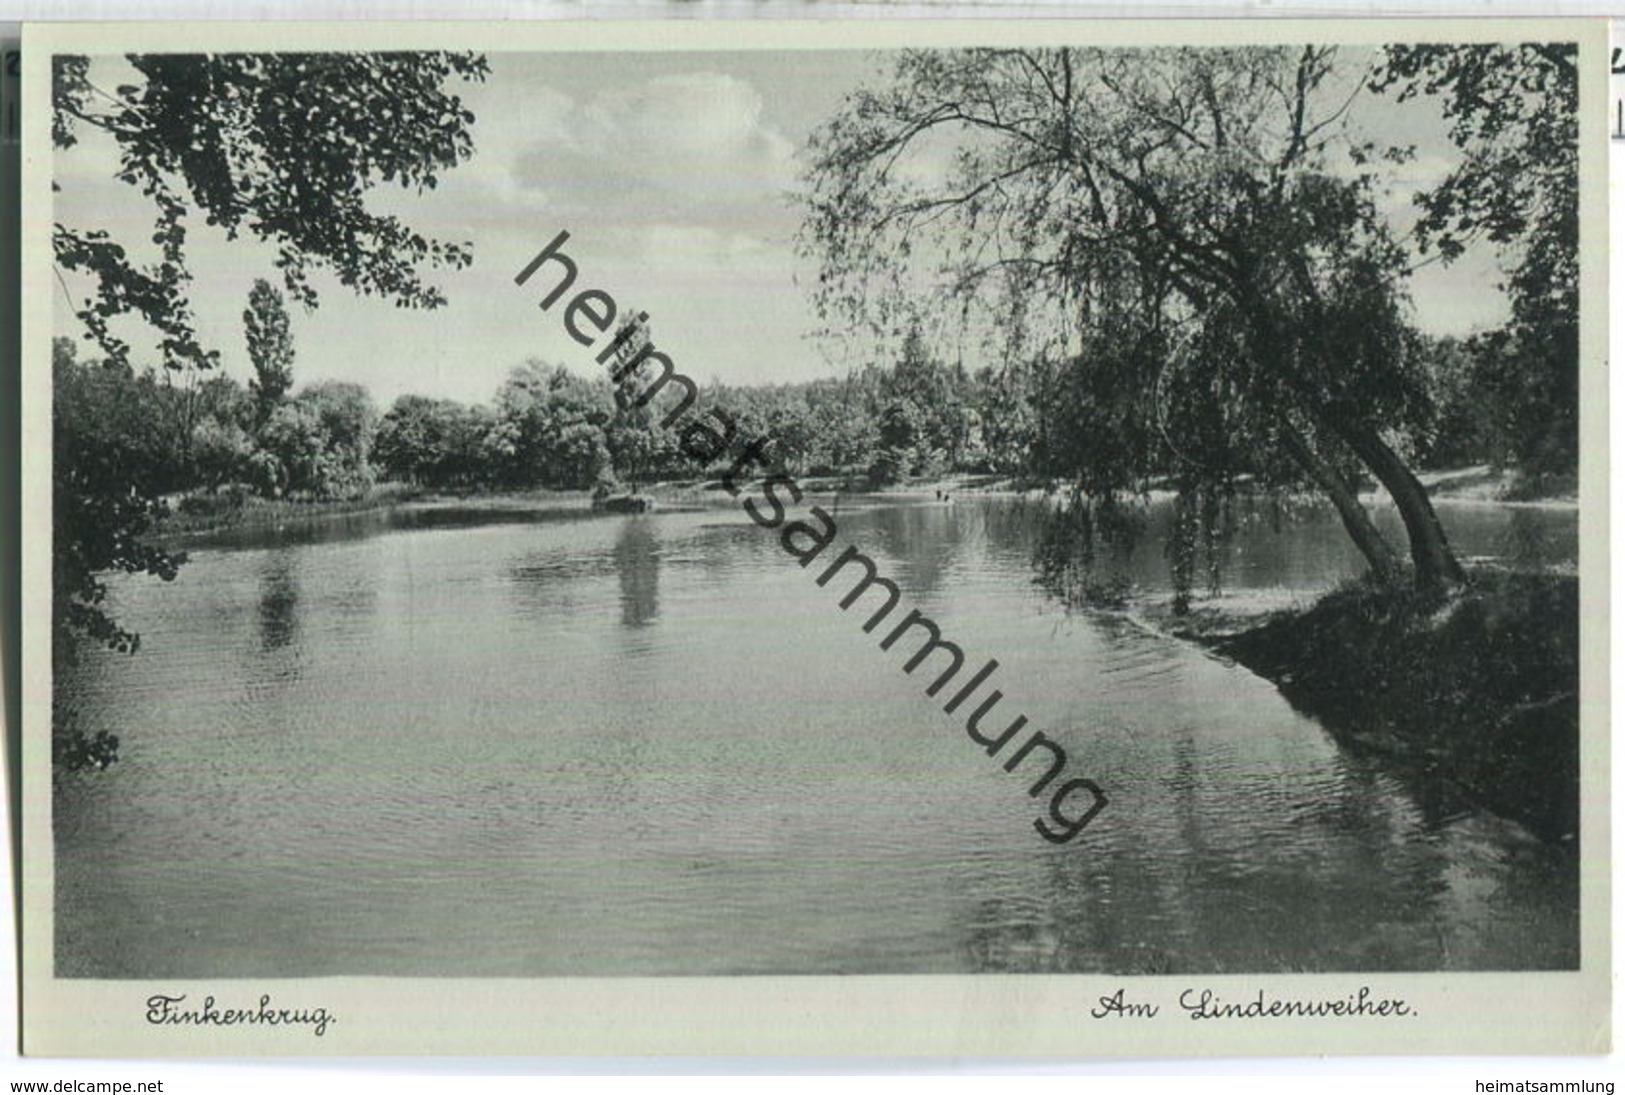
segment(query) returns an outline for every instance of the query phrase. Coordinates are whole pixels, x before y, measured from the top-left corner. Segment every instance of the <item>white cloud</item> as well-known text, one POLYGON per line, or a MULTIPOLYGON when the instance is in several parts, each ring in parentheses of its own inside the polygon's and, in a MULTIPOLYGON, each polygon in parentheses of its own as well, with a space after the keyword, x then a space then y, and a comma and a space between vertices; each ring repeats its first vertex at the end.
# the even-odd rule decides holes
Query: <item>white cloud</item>
POLYGON ((764 120, 762 95, 747 80, 715 72, 662 76, 600 92, 562 116, 555 107, 532 127, 513 168, 520 187, 568 195, 580 214, 607 223, 649 225, 673 221, 759 230, 778 219, 782 193, 795 182, 794 143, 764 120))

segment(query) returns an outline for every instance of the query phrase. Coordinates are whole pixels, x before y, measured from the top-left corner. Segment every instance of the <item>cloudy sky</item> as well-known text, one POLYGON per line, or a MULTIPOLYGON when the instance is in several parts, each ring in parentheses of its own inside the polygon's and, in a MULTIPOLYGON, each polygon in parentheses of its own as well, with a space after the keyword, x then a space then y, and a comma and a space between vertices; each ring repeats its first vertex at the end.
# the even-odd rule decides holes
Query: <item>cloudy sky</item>
MULTIPOLYGON (((378 192, 378 203, 432 237, 472 242, 476 261, 468 270, 435 274, 450 303, 436 312, 404 311, 378 299, 358 298, 322 277, 320 309, 293 312, 297 380, 340 379, 364 383, 383 407, 405 392, 488 402, 510 368, 534 356, 591 374, 591 353, 562 334, 557 315, 535 307, 542 276, 523 290, 512 279, 561 229, 572 235, 565 249, 581 269, 576 288, 595 287, 650 313, 654 339, 691 377, 742 383, 801 380, 845 373, 852 350, 810 338, 817 323, 803 288, 811 271, 792 250, 801 213, 787 197, 801 175, 806 135, 837 108, 844 94, 879 72, 879 57, 856 52, 492 54, 489 81, 458 89, 475 114, 475 156, 424 195, 378 192)), ((194 301, 205 340, 220 350, 226 372, 245 380, 250 374, 240 315, 255 277, 276 278, 271 250, 250 240, 227 241, 200 226, 193 229, 194 301)), ((140 240, 150 232, 152 210, 131 187, 112 181, 112 151, 89 139, 57 157, 57 217, 78 227, 105 227, 121 238, 140 240)), ((1420 323, 1429 330, 1460 333, 1498 322, 1504 310, 1488 255, 1447 269, 1430 266, 1413 283, 1420 323)), ((1394 202, 1445 167, 1450 151, 1431 112, 1382 104, 1379 129, 1385 140, 1420 140, 1423 152, 1394 202)), ((66 297, 87 287, 69 276, 65 288, 52 282, 59 331, 78 333, 66 297)), ((91 78, 108 89, 129 79, 121 60, 97 60, 91 78)))

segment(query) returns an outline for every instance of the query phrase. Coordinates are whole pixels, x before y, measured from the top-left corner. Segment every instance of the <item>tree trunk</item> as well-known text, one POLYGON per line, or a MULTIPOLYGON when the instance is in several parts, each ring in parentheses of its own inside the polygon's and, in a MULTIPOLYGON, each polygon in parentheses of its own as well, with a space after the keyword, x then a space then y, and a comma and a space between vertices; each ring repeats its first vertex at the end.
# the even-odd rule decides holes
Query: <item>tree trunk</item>
POLYGON ((1399 456, 1381 438, 1375 430, 1366 425, 1339 421, 1320 414, 1319 419, 1350 447, 1390 494, 1406 527, 1417 588, 1426 591, 1437 591, 1464 584, 1467 578, 1450 546, 1424 487, 1399 456))
MULTIPOLYGON (((1317 404, 1315 392, 1287 369, 1281 376, 1287 387, 1298 395, 1299 404, 1321 430, 1342 440, 1391 495, 1406 529, 1417 589, 1433 592, 1464 584, 1467 578, 1451 549, 1424 487, 1402 460, 1371 426, 1328 413, 1317 404)), ((1252 331, 1253 351, 1262 361, 1288 352, 1289 341, 1281 337, 1268 306, 1254 286, 1245 281, 1237 287, 1237 298, 1248 314, 1252 331)))
POLYGON ((1399 557, 1376 528, 1354 490, 1339 472, 1310 447, 1310 443, 1293 427, 1287 424, 1282 435, 1289 453, 1323 490, 1337 510, 1346 531, 1364 556, 1372 572, 1383 585, 1392 586, 1397 584, 1400 573, 1399 557))

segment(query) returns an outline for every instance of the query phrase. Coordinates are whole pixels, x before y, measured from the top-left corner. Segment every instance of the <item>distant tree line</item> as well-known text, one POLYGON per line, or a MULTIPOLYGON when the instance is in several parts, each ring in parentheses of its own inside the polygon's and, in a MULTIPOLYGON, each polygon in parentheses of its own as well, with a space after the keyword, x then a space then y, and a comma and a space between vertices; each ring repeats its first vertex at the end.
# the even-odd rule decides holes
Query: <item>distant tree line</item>
MULTIPOLYGON (((1137 487, 1149 487, 1182 473, 1178 442, 1145 454, 1146 438, 1113 432, 1079 416, 1099 405, 1093 394, 1077 390, 1082 371, 1071 361, 1040 359, 970 369, 933 354, 916 327, 904 337, 897 361, 871 363, 841 378, 748 386, 714 383, 703 390, 702 404, 729 414, 743 435, 773 438, 775 459, 796 476, 839 476, 878 488, 951 472, 1072 482, 1092 469, 1104 483, 1111 463, 1135 463, 1137 487)), ((679 448, 679 430, 663 428, 653 415, 628 416, 607 376, 587 378, 561 366, 533 361, 513 369, 489 406, 406 394, 380 418, 371 450, 375 476, 439 490, 586 489, 602 484, 631 487, 704 474, 679 448)), ((1394 445, 1423 470, 1483 463, 1531 476, 1574 473, 1575 446, 1551 430, 1523 391, 1495 384, 1492 379, 1507 372, 1505 337, 1498 331, 1466 339, 1407 333, 1405 351, 1416 378, 1407 415, 1389 431, 1394 445)), ((1236 465, 1236 474, 1265 471, 1263 465, 1236 465)))
MULTIPOLYGON (((245 385, 226 375, 136 369, 127 363, 79 361, 72 341, 58 338, 55 352, 57 436, 65 467, 83 466, 93 452, 109 473, 136 473, 149 497, 214 496, 322 500, 362 497, 381 480, 450 492, 639 486, 705 474, 680 450, 678 430, 663 427, 647 409, 628 407, 607 375, 588 377, 536 360, 513 368, 488 405, 403 394, 381 416, 364 386, 332 380, 296 385, 292 345, 279 293, 260 281, 244 319, 256 375, 245 385)), ((1096 403, 1068 362, 1039 360, 971 370, 933 355, 917 327, 904 338, 898 361, 868 365, 843 378, 751 387, 714 383, 703 392, 704 404, 728 413, 743 433, 773 438, 775 459, 799 476, 840 476, 881 488, 922 476, 961 473, 1071 481, 1083 467, 1108 482, 1117 463, 1134 463, 1142 488, 1180 474, 1178 442, 1144 457, 1145 441, 1078 418, 1096 403)), ((1557 461, 1543 433, 1519 434, 1519 400, 1488 380, 1501 370, 1505 339, 1498 333, 1472 339, 1411 337, 1420 384, 1413 415, 1392 433, 1396 445, 1424 469, 1487 462, 1539 474, 1574 469, 1572 447, 1557 461)))
POLYGON ((142 486, 140 493, 155 500, 191 492, 215 493, 226 487, 268 498, 331 499, 364 495, 376 481, 369 454, 378 422, 375 407, 364 386, 324 380, 293 391, 293 345, 280 293, 261 280, 254 287, 244 319, 255 376, 246 386, 223 374, 182 370, 137 369, 126 360, 79 361, 75 342, 59 337, 54 343, 55 427, 59 454, 71 464, 83 460, 78 445, 88 449, 100 444, 119 474, 136 473, 142 486))

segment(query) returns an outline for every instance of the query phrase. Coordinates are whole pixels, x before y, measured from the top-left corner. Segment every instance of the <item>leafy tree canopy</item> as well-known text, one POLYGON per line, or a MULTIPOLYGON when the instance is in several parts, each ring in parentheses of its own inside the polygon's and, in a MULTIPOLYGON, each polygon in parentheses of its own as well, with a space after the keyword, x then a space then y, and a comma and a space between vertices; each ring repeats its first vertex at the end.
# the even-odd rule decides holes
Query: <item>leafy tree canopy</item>
POLYGON ((1479 342, 1479 384, 1493 405, 1495 454, 1531 472, 1574 473, 1578 454, 1579 274, 1579 84, 1576 46, 1562 43, 1526 43, 1514 45, 1389 46, 1370 86, 1407 100, 1420 94, 1439 96, 1462 160, 1437 187, 1416 196, 1424 212, 1416 230, 1419 242, 1450 262, 1478 238, 1499 247, 1507 264, 1512 323, 1479 342))
POLYGON ((160 251, 156 263, 139 263, 106 231, 57 224, 54 240, 58 265, 93 277, 96 291, 78 313, 110 361, 125 362, 130 348, 109 329, 112 317, 133 312, 157 329, 165 366, 210 365, 216 356, 198 341, 189 301, 185 247, 190 219, 195 213, 233 238, 245 231, 274 245, 286 292, 308 308, 318 300, 309 276, 326 267, 348 288, 394 300, 401 307, 434 308, 445 301, 440 291, 422 280, 420 265, 460 268, 472 261, 468 245, 429 239, 396 217, 369 210, 365 194, 380 183, 421 190, 435 188, 441 173, 472 156, 471 112, 443 86, 452 77, 480 82, 488 73, 487 61, 477 54, 427 52, 302 54, 130 54, 125 59, 143 80, 108 90, 95 84, 91 59, 68 54, 54 58, 53 137, 58 148, 71 148, 86 127, 117 142, 118 178, 145 193, 157 207, 152 236, 160 251))
POLYGON ((135 650, 139 636, 119 626, 102 606, 108 590, 100 572, 147 573, 171 580, 186 556, 149 546, 142 537, 166 510, 160 496, 173 482, 175 456, 169 444, 162 388, 151 375, 138 376, 125 366, 78 362, 73 340, 58 337, 53 344, 53 465, 54 549, 53 558, 54 658, 61 664, 76 660, 79 636, 126 652, 135 650))
POLYGON ((1422 246, 1436 246, 1448 257, 1458 256, 1477 233, 1498 244, 1518 243, 1530 232, 1560 234, 1573 231, 1578 189, 1578 49, 1571 43, 1529 43, 1518 45, 1389 45, 1369 82, 1374 89, 1393 93, 1402 101, 1425 95, 1438 98, 1453 142, 1467 154, 1439 185, 1418 196, 1425 215, 1417 227, 1422 246))

